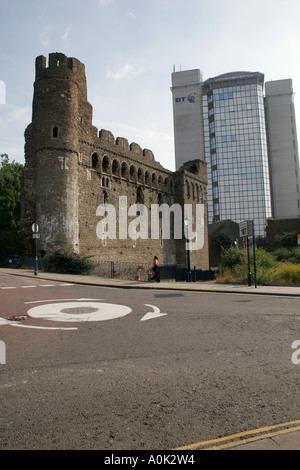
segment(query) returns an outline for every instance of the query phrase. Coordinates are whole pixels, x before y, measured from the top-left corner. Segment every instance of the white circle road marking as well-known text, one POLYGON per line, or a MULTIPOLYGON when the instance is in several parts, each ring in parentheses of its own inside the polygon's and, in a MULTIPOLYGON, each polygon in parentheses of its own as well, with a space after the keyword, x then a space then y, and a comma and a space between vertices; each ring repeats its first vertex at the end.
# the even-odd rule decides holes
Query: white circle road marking
POLYGON ((35 318, 52 321, 71 322, 79 322, 104 321, 119 318, 127 315, 132 312, 131 308, 122 305, 94 302, 77 302, 62 303, 42 305, 34 307, 27 312, 30 317, 35 318))

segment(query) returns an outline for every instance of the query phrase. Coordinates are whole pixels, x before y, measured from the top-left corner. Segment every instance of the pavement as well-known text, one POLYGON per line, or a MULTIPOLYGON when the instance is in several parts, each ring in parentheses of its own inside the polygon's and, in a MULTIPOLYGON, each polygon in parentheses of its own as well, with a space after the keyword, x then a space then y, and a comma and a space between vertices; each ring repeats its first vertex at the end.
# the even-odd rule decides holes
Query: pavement
MULTIPOLYGON (((29 277, 31 278, 85 285, 104 287, 134 289, 149 289, 164 290, 185 291, 199 293, 203 292, 278 296, 283 297, 300 297, 300 286, 284 285, 256 286, 247 286, 235 284, 221 284, 214 282, 163 282, 157 283, 116 279, 102 278, 95 276, 63 274, 40 272, 35 276, 33 270, 24 269, 0 268, 0 273, 15 276, 29 277)), ((300 420, 296 420, 288 423, 281 423, 263 428, 248 431, 217 439, 197 443, 181 448, 181 450, 264 450, 300 450, 300 420)))

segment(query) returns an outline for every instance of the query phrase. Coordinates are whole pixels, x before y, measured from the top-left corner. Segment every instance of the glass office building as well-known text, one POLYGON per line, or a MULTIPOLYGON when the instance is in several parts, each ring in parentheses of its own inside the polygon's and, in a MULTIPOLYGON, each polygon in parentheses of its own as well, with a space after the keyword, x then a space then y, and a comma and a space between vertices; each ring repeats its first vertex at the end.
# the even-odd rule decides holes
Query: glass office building
POLYGON ((205 156, 208 165, 208 178, 210 182, 208 194, 209 223, 230 219, 238 223, 247 220, 254 220, 256 235, 265 235, 266 219, 271 216, 271 201, 267 143, 264 106, 263 75, 258 73, 231 73, 207 80, 204 84, 202 97, 204 126, 205 156))
POLYGON ((197 131, 183 125, 183 111, 188 115, 191 111, 199 113, 203 127, 200 132, 203 136, 198 158, 204 157, 207 163, 208 183, 207 203, 208 207, 208 220, 209 224, 229 219, 239 223, 246 220, 254 220, 255 235, 265 236, 266 219, 272 215, 268 155, 264 103, 264 77, 262 73, 242 72, 230 73, 212 78, 199 84, 199 75, 195 70, 194 79, 189 76, 190 86, 184 86, 184 72, 173 72, 172 77, 172 85, 174 117, 176 166, 180 166, 184 158, 197 158, 196 154, 189 142, 197 142, 197 131), (186 94, 190 94, 196 89, 198 98, 191 103, 184 98, 186 94), (186 141, 184 154, 181 146, 186 141), (193 149, 190 156, 189 149, 193 149))

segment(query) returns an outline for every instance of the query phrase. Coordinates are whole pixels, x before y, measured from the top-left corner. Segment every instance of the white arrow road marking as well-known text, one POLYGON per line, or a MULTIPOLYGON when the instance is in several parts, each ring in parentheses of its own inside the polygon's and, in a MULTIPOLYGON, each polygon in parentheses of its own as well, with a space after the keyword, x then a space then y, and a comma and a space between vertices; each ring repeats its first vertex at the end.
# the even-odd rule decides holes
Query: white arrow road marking
POLYGON ((149 312, 139 321, 145 321, 159 317, 168 315, 166 314, 168 313, 161 313, 159 308, 155 306, 147 304, 144 305, 151 308, 155 311, 151 312, 149 312))

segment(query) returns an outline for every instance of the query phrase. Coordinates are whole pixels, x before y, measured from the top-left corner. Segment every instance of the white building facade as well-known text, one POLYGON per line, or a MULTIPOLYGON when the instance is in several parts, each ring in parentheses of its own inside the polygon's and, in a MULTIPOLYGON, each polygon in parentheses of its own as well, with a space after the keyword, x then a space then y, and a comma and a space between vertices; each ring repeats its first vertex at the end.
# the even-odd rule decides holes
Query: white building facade
MULTIPOLYGON (((181 166, 184 161, 194 158, 204 159, 207 163, 208 179, 208 224, 230 219, 238 223, 248 219, 254 221, 256 235, 264 236, 267 217, 272 217, 272 199, 280 196, 271 193, 270 165, 272 150, 267 134, 264 94, 264 75, 257 72, 237 72, 221 75, 203 82, 199 69, 185 72, 173 72, 172 79, 173 105, 176 167, 181 166), (270 151, 268 153, 268 139, 270 151)), ((277 170, 273 165, 275 175, 277 170)), ((279 153, 277 159, 281 158, 279 153)))
POLYGON ((269 149, 271 185, 272 193, 272 209, 274 218, 293 218, 300 217, 300 199, 299 192, 300 188, 299 167, 299 160, 293 88, 291 79, 266 82, 265 86, 266 119, 267 125, 269 149))

